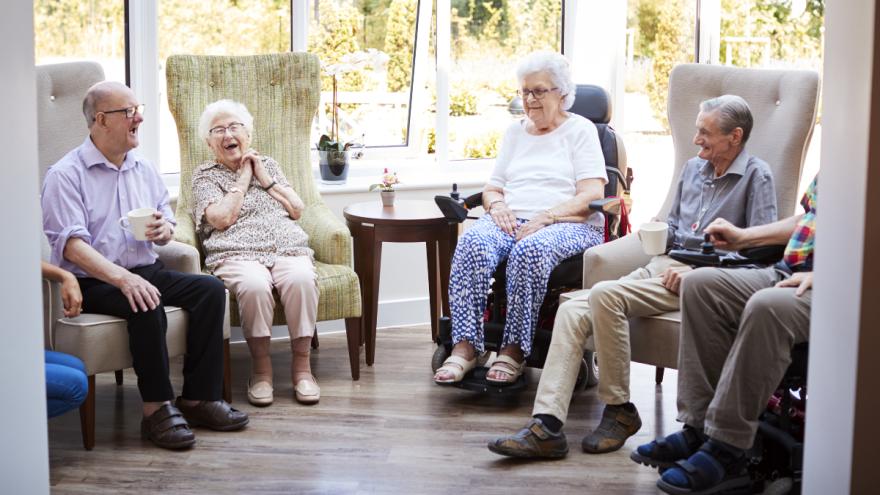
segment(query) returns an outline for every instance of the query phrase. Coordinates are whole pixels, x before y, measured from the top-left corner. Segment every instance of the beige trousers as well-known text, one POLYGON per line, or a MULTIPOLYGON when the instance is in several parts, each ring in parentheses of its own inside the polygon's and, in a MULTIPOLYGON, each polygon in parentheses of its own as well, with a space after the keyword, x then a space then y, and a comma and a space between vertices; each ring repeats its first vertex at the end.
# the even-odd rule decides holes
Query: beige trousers
POLYGON ((308 256, 278 257, 273 267, 269 268, 256 261, 244 261, 228 260, 221 263, 214 272, 236 296, 242 321, 242 328, 245 338, 271 337, 271 332, 275 303, 272 291, 276 290, 283 308, 291 339, 312 336, 315 330, 318 300, 318 291, 314 267, 312 262, 308 256))
POLYGON ((663 286, 659 277, 668 267, 680 267, 684 265, 664 255, 653 257, 648 264, 617 280, 600 282, 588 291, 582 291, 572 299, 560 305, 555 320, 550 346, 537 391, 533 414, 549 414, 565 422, 569 406, 586 342, 593 335, 598 356, 599 374, 598 396, 605 404, 617 405, 629 402, 630 343, 628 318, 655 315, 679 309, 679 297, 663 286))
POLYGON ((697 428, 702 428, 710 437, 744 449, 752 447, 758 427, 758 419, 791 363, 791 350, 794 345, 808 340, 812 291, 796 297, 794 288, 773 288, 784 276, 772 268, 754 269, 726 269, 700 268, 683 280, 681 291, 682 320, 678 372, 678 420, 697 428))

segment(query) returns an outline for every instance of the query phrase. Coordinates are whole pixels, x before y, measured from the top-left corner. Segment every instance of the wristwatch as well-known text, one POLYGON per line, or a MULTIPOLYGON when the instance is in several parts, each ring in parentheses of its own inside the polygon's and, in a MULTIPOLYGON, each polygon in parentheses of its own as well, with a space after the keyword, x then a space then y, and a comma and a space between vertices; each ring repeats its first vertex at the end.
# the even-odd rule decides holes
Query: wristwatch
POLYGON ((233 187, 228 188, 227 192, 237 193, 241 193, 243 192, 240 188, 236 186, 231 186, 233 187))

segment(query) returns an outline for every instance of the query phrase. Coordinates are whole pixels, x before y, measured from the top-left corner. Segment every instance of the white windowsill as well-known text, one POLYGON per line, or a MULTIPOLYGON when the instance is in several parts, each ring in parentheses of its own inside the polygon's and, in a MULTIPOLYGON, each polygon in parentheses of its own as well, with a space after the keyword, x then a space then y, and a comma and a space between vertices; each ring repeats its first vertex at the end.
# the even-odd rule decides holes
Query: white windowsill
MULTIPOLYGON (((367 193, 370 185, 379 182, 384 169, 396 171, 401 183, 394 188, 399 191, 433 189, 450 190, 453 183, 457 183, 460 191, 467 192, 474 192, 484 186, 488 179, 494 166, 494 159, 453 161, 446 165, 439 165, 431 158, 387 160, 357 160, 352 164, 346 183, 342 185, 329 185, 321 183, 319 171, 317 165, 313 166, 313 175, 317 188, 322 195, 367 193)), ((173 202, 179 196, 179 174, 163 174, 163 178, 173 202)))

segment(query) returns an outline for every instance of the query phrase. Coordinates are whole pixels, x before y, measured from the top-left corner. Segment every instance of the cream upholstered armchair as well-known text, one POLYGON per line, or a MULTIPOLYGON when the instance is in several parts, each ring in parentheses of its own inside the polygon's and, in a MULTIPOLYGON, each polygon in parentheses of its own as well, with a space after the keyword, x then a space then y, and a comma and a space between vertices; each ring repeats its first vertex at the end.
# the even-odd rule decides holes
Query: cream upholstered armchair
MULTIPOLYGON (((90 451, 95 445, 95 374, 115 371, 117 384, 122 384, 122 370, 132 366, 126 322, 120 318, 97 314, 83 314, 74 318, 64 318, 59 284, 44 279, 43 284, 45 344, 47 348, 76 356, 84 362, 88 377, 88 395, 80 410, 83 445, 90 451)), ((76 62, 40 66, 36 67, 38 105, 38 135, 40 176, 42 181, 47 169, 69 151, 82 143, 89 132, 82 113, 82 100, 89 87, 105 78, 100 64, 92 62, 76 62)), ((168 269, 200 274, 198 252, 190 246, 177 242, 172 242, 156 249, 168 269)), ((182 356, 186 349, 187 313, 178 307, 166 306, 168 357, 182 356)), ((224 399, 230 400, 229 326, 228 311, 224 327, 224 399)), ((44 259, 48 261, 49 243, 43 235, 44 259)))
MULTIPOLYGON (((674 68, 669 80, 668 114, 675 150, 673 182, 658 216, 665 219, 674 199, 676 182, 684 163, 696 154, 696 148, 692 143, 694 124, 701 101, 725 94, 738 94, 749 103, 754 117, 754 126, 746 150, 769 163, 774 175, 779 217, 784 218, 795 213, 799 180, 816 118, 819 87, 818 73, 811 71, 749 69, 685 63, 674 68)), ((679 348, 680 312, 670 312, 662 315, 630 319, 631 360, 657 366, 656 382, 662 382, 663 368, 676 368, 679 348)), ((586 251, 584 257, 584 286, 587 290, 600 281, 616 279, 647 263, 650 257, 643 253, 636 235, 630 235, 615 241, 600 245, 586 251)), ((591 338, 588 347, 595 349, 591 338)))
MULTIPOLYGON (((306 205, 299 223, 310 237, 310 246, 314 251, 319 292, 318 321, 345 319, 352 379, 359 379, 359 363, 361 304, 359 281, 352 267, 352 241, 348 228, 325 205, 315 186, 310 159, 310 129, 320 98, 320 65, 316 56, 305 53, 282 53, 278 54, 247 56, 196 56, 174 55, 167 60, 166 69, 169 106, 177 124, 181 153, 180 197, 177 207, 178 227, 175 235, 176 239, 201 249, 194 226, 191 178, 195 167, 212 158, 212 153, 197 131, 199 117, 207 105, 217 100, 227 98, 243 103, 254 117, 253 147, 262 154, 273 157, 306 205)), ((232 325, 240 325, 238 306, 233 300, 230 306, 232 325)), ((275 324, 284 324, 284 314, 276 295, 275 324)))

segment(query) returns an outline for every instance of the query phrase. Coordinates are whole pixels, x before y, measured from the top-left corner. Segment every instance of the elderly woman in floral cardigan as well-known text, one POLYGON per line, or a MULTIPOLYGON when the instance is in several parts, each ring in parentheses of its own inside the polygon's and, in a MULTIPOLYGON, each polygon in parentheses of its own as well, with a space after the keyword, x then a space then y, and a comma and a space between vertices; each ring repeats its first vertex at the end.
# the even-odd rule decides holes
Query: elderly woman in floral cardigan
POLYGON ((252 372, 248 385, 248 400, 255 405, 270 405, 273 400, 273 380, 270 353, 270 340, 274 309, 273 287, 277 292, 284 310, 291 341, 293 356, 291 374, 296 400, 302 403, 317 403, 320 397, 320 390, 310 368, 310 345, 317 317, 318 291, 312 251, 308 246, 308 236, 297 223, 305 204, 287 181, 277 163, 270 157, 258 155, 250 146, 254 120, 244 105, 230 100, 220 100, 207 106, 200 119, 199 132, 214 153, 214 158, 198 167, 192 178, 195 224, 206 254, 206 265, 236 295, 242 320, 242 328, 252 356, 252 372))

